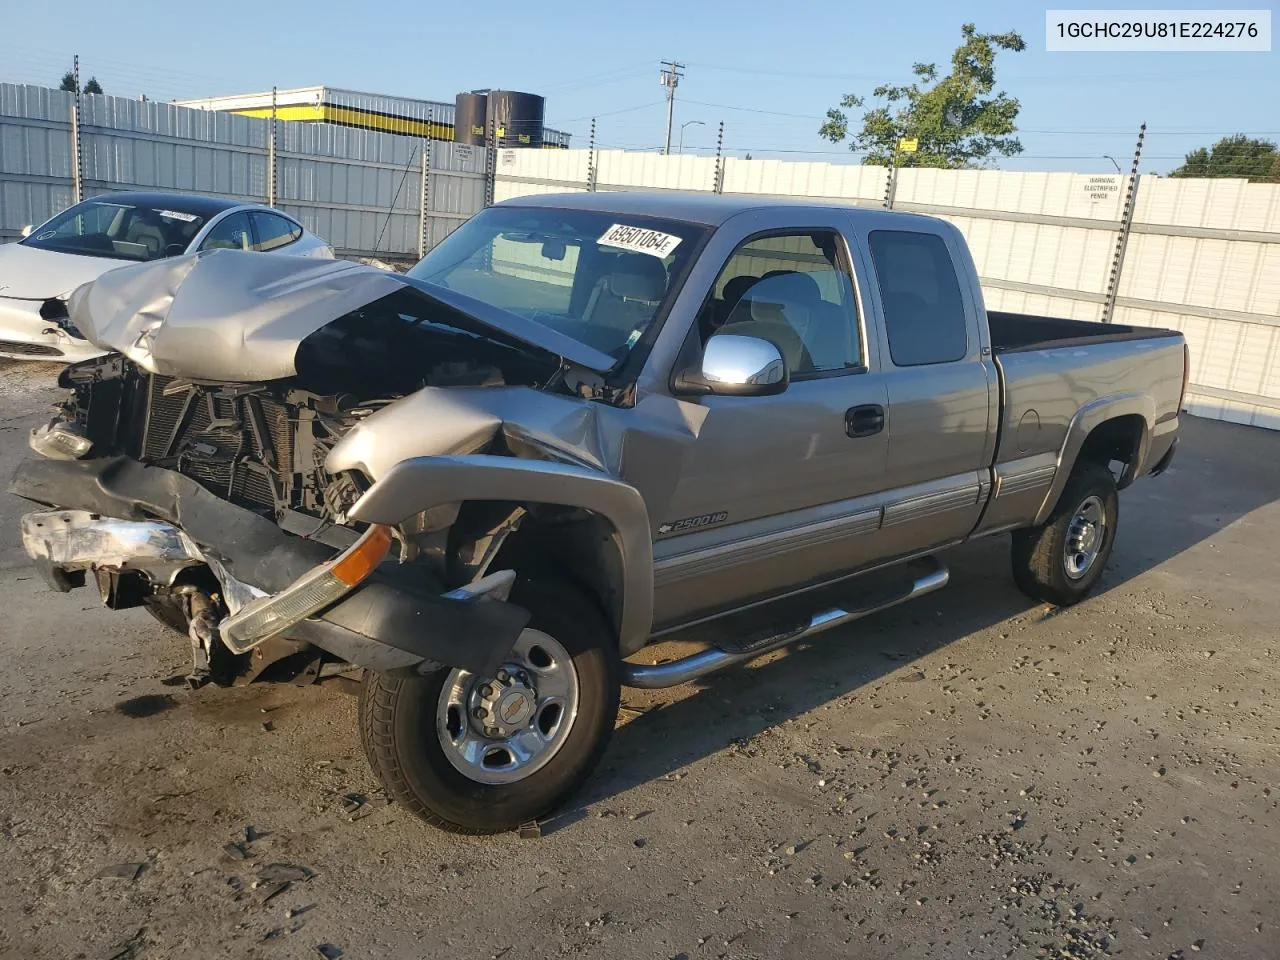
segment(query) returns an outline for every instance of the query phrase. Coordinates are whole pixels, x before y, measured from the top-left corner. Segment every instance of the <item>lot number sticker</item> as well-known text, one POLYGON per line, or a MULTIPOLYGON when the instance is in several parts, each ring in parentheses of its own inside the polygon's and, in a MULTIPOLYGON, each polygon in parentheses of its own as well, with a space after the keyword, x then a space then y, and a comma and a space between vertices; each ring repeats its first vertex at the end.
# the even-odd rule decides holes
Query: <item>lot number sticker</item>
POLYGON ((177 220, 185 222, 193 222, 200 218, 195 215, 183 212, 167 210, 158 210, 158 215, 164 218, 177 220))
POLYGON ((620 224, 614 224, 598 239, 597 244, 651 255, 661 259, 666 257, 681 243, 681 238, 655 230, 620 224))

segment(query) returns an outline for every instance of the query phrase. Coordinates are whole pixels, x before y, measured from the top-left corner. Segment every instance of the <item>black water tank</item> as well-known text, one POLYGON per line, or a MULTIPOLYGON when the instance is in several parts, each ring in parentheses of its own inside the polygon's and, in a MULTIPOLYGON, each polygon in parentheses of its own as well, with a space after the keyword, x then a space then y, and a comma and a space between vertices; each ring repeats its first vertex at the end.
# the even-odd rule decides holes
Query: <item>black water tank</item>
POLYGON ((528 147, 539 148, 543 146, 543 129, 545 109, 545 99, 537 95, 510 91, 492 90, 488 93, 488 108, 487 119, 492 123, 498 147, 528 147))
POLYGON ((484 92, 458 93, 455 103, 454 142, 482 146, 485 141, 485 134, 487 118, 488 98, 484 92))

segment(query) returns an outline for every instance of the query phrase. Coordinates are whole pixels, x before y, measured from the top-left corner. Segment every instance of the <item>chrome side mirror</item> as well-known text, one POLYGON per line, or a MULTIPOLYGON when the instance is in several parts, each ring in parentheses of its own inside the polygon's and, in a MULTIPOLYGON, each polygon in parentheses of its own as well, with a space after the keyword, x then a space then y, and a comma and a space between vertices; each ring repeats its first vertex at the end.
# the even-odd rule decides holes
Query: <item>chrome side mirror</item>
POLYGON ((728 395, 735 396, 768 396, 783 392, 789 384, 789 372, 780 349, 770 341, 756 337, 719 333, 709 338, 703 351, 700 370, 687 372, 677 377, 674 386, 677 393, 728 395))

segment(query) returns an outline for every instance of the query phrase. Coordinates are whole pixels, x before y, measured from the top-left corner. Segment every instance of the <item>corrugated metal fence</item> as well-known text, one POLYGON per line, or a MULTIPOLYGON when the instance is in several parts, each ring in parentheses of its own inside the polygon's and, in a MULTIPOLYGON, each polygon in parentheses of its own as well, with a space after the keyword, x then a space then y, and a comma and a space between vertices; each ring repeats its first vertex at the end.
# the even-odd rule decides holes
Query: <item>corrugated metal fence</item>
MULTIPOLYGON (((1188 410, 1198 415, 1280 429, 1280 185, 1231 180, 1173 180, 1143 175, 1137 184, 1136 207, 1114 298, 1115 323, 1177 328, 1186 334, 1192 357, 1188 410)), ((902 169, 891 178, 886 167, 728 158, 722 161, 722 193, 801 197, 927 213, 949 219, 963 231, 973 252, 989 308, 1102 320, 1115 259, 1128 178, 1060 173, 902 169)), ((716 158, 603 151, 594 153, 596 190, 716 190, 716 158)), ((587 189, 590 150, 498 152, 495 198, 587 189)))
MULTIPOLYGON (((1110 291, 1128 177, 989 171, 899 170, 853 165, 580 150, 501 150, 487 166, 486 149, 323 124, 281 122, 276 130, 276 204, 332 243, 340 254, 411 257, 433 246, 483 205, 489 189, 496 201, 525 194, 585 190, 592 175, 596 190, 666 189, 802 197, 928 213, 953 221, 968 238, 991 308, 1100 320, 1113 298, 1115 322, 1181 328, 1192 349, 1190 411, 1201 415, 1280 429, 1280 186, 1233 180, 1174 180, 1138 177, 1135 212, 1116 289, 1110 291)), ((82 162, 85 195, 127 188, 173 189, 267 201, 271 177, 270 121, 151 102, 88 95, 81 100, 82 162)), ((72 94, 45 88, 0 84, 0 240, 15 238, 24 225, 43 221, 73 202, 72 94)))
MULTIPOLYGON (((461 148, 456 145, 327 124, 279 122, 275 154, 276 205, 325 238, 344 256, 415 257, 439 240, 484 203, 484 148, 461 148)), ((270 120, 114 97, 83 96, 80 117, 83 189, 86 196, 125 189, 163 189, 225 196, 266 203, 271 179, 270 120)), ((0 240, 15 239, 26 224, 38 224, 70 205, 74 198, 74 158, 71 119, 74 96, 64 91, 0 83, 0 240)))

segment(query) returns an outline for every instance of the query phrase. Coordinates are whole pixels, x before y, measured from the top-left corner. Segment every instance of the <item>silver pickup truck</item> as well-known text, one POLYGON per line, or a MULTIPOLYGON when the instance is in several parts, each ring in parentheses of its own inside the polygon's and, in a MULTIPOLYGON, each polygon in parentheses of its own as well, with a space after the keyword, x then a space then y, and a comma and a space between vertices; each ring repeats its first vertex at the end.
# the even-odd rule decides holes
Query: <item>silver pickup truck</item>
POLYGON ((428 822, 461 832, 512 828, 556 809, 588 778, 614 730, 620 688, 676 685, 945 586, 942 551, 972 538, 1011 533, 1013 578, 1029 597, 1059 605, 1081 601, 1103 571, 1118 531, 1118 490, 1170 464, 1187 376, 1186 344, 1178 332, 985 311, 977 274, 960 232, 939 219, 839 206, 672 193, 594 193, 527 198, 492 206, 469 220, 404 277, 345 262, 306 262, 222 250, 114 271, 73 294, 68 323, 110 354, 65 368, 63 410, 37 431, 10 489, 45 508, 23 518, 24 547, 51 585, 63 591, 92 580, 108 608, 142 606, 190 639, 192 683, 361 672, 360 731, 369 761, 392 795, 428 822), (661 638, 698 639, 701 652, 658 664, 640 651, 661 638))

